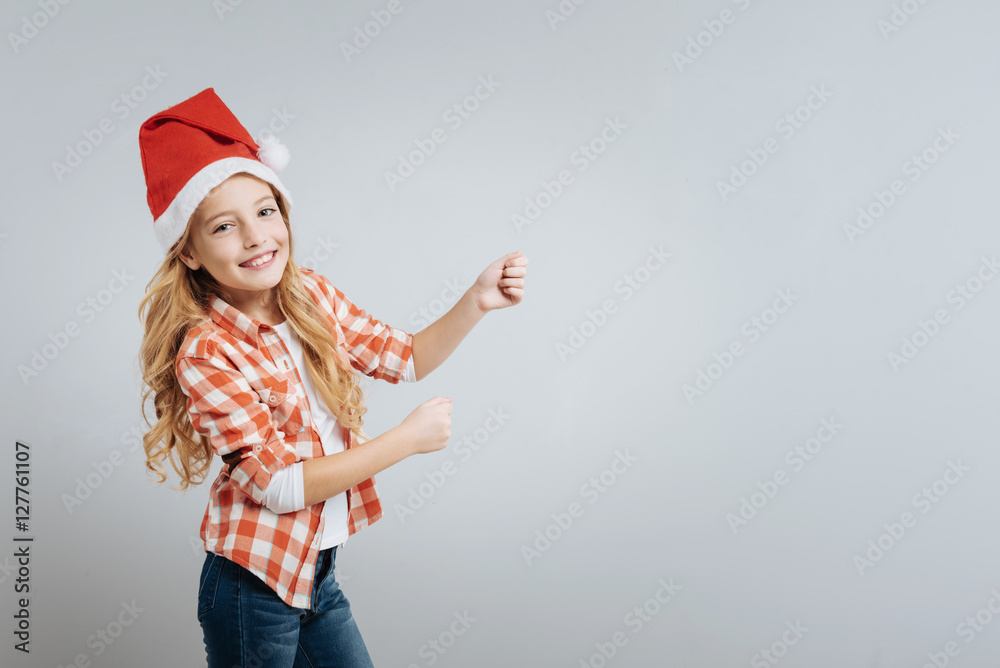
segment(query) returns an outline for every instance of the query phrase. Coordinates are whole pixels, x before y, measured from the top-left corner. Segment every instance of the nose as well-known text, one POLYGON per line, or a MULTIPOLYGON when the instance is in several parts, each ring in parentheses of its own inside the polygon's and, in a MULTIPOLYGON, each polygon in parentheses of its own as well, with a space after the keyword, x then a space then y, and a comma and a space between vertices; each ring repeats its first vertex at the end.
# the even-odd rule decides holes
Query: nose
POLYGON ((243 225, 244 235, 244 241, 245 247, 249 247, 257 246, 263 243, 265 236, 263 226, 255 217, 251 217, 250 221, 243 225))

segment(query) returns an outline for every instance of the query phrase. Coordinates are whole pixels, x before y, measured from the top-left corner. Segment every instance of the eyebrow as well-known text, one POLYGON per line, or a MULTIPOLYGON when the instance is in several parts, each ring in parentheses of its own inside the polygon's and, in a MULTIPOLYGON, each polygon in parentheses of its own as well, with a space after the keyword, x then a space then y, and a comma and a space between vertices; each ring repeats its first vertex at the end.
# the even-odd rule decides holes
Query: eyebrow
MULTIPOLYGON (((225 211, 217 213, 203 223, 203 226, 207 226, 213 221, 217 218, 226 215, 230 215, 236 212, 230 211, 225 211)), ((274 194, 269 194, 262 197, 255 202, 253 206, 255 207, 269 199, 274 199, 274 194)))

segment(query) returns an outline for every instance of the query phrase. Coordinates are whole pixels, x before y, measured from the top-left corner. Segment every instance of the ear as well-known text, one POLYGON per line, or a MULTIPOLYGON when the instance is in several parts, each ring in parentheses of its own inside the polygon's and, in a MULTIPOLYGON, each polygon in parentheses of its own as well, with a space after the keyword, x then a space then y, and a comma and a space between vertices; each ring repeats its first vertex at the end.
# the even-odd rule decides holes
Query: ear
POLYGON ((184 264, 194 271, 198 270, 201 265, 200 261, 190 252, 188 243, 183 248, 178 251, 178 256, 184 264))

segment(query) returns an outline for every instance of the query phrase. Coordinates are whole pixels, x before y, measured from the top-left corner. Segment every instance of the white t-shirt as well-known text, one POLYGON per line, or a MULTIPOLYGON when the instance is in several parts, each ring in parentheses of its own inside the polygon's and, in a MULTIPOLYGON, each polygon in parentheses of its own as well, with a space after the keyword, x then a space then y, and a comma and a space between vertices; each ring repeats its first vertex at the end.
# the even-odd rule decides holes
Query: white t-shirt
MULTIPOLYGON (((313 425, 319 435, 323 454, 328 455, 344 451, 345 447, 341 428, 335 417, 321 400, 305 365, 302 349, 298 338, 285 321, 273 326, 286 346, 302 380, 312 413, 313 425)), ((293 512, 304 508, 304 487, 302 469, 303 462, 298 462, 275 473, 264 493, 264 505, 273 511, 279 513, 293 512)), ((319 549, 325 549, 337 545, 343 546, 348 537, 348 517, 347 496, 346 491, 326 500, 323 511, 324 531, 319 549)), ((416 382, 412 354, 404 370, 403 382, 416 382)))

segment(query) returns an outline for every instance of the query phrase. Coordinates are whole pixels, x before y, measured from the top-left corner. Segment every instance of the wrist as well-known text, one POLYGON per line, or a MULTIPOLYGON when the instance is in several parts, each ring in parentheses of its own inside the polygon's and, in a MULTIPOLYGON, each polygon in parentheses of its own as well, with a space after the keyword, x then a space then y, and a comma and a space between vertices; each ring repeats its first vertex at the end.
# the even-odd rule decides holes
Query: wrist
POLYGON ((399 462, 413 454, 412 445, 412 440, 407 429, 401 425, 397 425, 383 434, 385 442, 385 446, 389 451, 393 460, 399 462))
POLYGON ((467 304, 466 309, 475 318, 481 318, 490 311, 488 309, 484 310, 478 304, 478 300, 474 291, 474 288, 470 287, 463 295, 460 299, 460 302, 464 300, 467 304))

